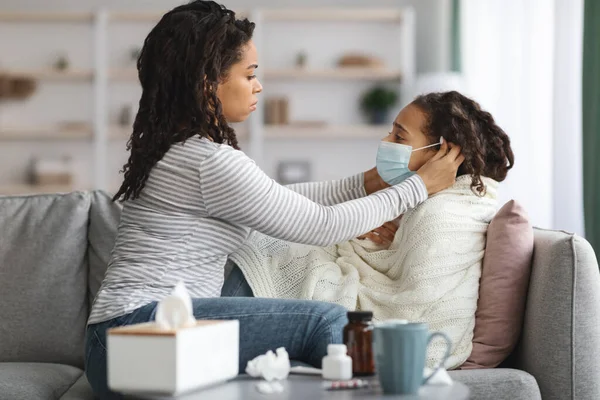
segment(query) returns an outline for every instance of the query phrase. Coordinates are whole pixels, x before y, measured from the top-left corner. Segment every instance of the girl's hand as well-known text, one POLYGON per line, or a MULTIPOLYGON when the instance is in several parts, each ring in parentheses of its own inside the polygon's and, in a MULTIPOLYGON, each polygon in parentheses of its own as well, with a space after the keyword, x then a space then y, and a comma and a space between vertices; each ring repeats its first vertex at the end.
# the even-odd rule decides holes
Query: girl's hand
POLYGON ((358 237, 358 239, 368 239, 377 244, 384 245, 389 245, 393 242, 398 226, 390 221, 379 227, 365 234, 358 237))

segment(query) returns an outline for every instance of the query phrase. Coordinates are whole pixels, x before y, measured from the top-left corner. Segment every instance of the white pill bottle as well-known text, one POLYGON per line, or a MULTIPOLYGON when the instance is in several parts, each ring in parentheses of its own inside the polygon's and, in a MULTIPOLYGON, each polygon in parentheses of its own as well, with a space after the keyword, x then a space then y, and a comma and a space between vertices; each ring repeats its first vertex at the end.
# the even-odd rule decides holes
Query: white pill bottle
POLYGON ((327 350, 329 354, 322 359, 322 375, 323 379, 332 380, 348 380, 352 378, 352 359, 347 354, 347 347, 343 344, 329 344, 327 350))

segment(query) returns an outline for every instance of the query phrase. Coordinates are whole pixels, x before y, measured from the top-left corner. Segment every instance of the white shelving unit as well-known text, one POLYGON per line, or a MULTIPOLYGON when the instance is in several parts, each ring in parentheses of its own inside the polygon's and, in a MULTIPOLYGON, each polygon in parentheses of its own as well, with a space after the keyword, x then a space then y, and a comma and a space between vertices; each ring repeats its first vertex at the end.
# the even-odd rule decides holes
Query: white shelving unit
MULTIPOLYGON (((365 24, 376 29, 384 25, 392 27, 392 37, 396 37, 397 47, 390 48, 387 53, 395 54, 395 63, 384 63, 384 67, 342 67, 332 66, 333 57, 321 55, 318 66, 311 65, 303 67, 278 66, 274 67, 266 63, 266 68, 257 68, 257 75, 265 87, 273 84, 288 85, 295 83, 304 86, 313 84, 321 92, 315 92, 316 97, 327 97, 329 85, 338 85, 357 86, 367 84, 387 84, 396 87, 401 98, 403 94, 409 92, 414 80, 416 66, 415 39, 415 14, 413 9, 408 7, 390 9, 364 8, 330 8, 255 10, 250 15, 251 19, 256 22, 254 41, 259 49, 265 49, 275 35, 272 30, 267 37, 265 31, 270 27, 276 25, 281 29, 309 29, 329 22, 334 28, 325 33, 332 35, 352 33, 350 29, 343 29, 349 26, 355 27, 359 24, 365 24)), ((283 125, 265 125, 263 118, 255 116, 250 118, 249 153, 259 165, 266 165, 265 144, 277 142, 277 149, 282 149, 282 142, 289 142, 289 146, 294 146, 300 141, 317 141, 364 140, 378 141, 390 130, 389 126, 367 125, 360 123, 349 124, 338 121, 327 121, 327 115, 323 112, 326 124, 309 126, 283 125)), ((259 65, 265 64, 263 60, 270 55, 263 50, 259 54, 259 65)), ((370 53, 369 48, 361 48, 366 54, 370 53)), ((263 99, 269 96, 267 92, 262 95, 263 99)), ((332 48, 334 54, 340 49, 332 48)), ((327 44, 327 36, 322 38, 327 44)), ((348 103, 349 108, 356 104, 348 103)), ((290 57, 289 51, 284 57, 290 57)), ((293 90, 288 96, 294 96, 293 90)), ((306 44, 303 40, 301 48, 306 44)), ((312 52, 309 47, 306 52, 312 52)))
MULTIPOLYGON (((91 28, 92 63, 90 68, 69 68, 64 71, 57 71, 49 68, 29 69, 0 69, 0 73, 29 77, 44 83, 49 82, 54 85, 75 83, 90 84, 93 109, 91 118, 85 126, 81 125, 77 127, 34 125, 24 122, 23 126, 3 126, 0 118, 0 142, 13 141, 71 141, 88 142, 91 147, 93 156, 89 166, 94 171, 93 180, 89 185, 39 187, 28 185, 0 185, 0 194, 26 193, 96 188, 114 191, 114 183, 107 178, 107 159, 111 143, 126 141, 131 133, 130 129, 115 125, 109 118, 109 101, 112 91, 111 86, 137 82, 137 72, 134 68, 111 65, 109 54, 111 47, 109 32, 113 28, 112 24, 154 24, 161 18, 162 12, 111 11, 101 10, 96 12, 58 13, 0 12, 0 26, 6 24, 16 27, 18 23, 41 24, 82 24, 91 28)), ((264 84, 276 83, 285 85, 295 82, 347 85, 367 82, 374 83, 388 83, 397 87, 400 93, 413 82, 415 71, 415 17, 412 8, 383 9, 363 8, 356 9, 342 8, 313 8, 309 9, 260 9, 238 12, 241 16, 247 16, 257 24, 254 39, 259 49, 265 49, 268 38, 262 33, 269 24, 281 24, 292 26, 297 23, 372 24, 392 24, 397 34, 397 48, 392 49, 399 59, 397 65, 378 68, 315 66, 300 68, 287 65, 270 67, 263 62, 265 55, 260 53, 259 67, 257 74, 264 84)), ((236 129, 240 140, 248 142, 245 149, 259 164, 267 141, 282 141, 286 139, 309 140, 371 139, 380 137, 390 127, 341 123, 334 121, 324 126, 274 125, 265 125, 259 108, 258 112, 246 123, 236 129)), ((262 94, 261 99, 267 98, 268 94, 262 94)))

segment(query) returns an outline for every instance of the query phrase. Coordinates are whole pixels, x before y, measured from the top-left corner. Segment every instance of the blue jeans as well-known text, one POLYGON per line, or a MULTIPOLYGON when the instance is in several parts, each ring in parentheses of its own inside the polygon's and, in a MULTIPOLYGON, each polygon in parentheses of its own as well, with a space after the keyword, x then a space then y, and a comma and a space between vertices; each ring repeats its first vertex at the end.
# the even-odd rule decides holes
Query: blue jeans
MULTIPOLYGON (((244 372, 247 362, 257 356, 284 346, 292 359, 301 361, 320 368, 322 358, 327 354, 327 345, 331 343, 342 343, 342 330, 347 321, 344 307, 322 302, 257 298, 242 298, 230 297, 221 298, 193 299, 194 316, 198 319, 238 319, 240 324, 240 344, 239 365, 240 373, 244 372)), ((85 373, 95 394, 102 399, 121 399, 120 395, 109 390, 107 384, 106 343, 106 329, 113 327, 153 321, 155 317, 157 303, 153 302, 128 314, 102 323, 89 325, 86 332, 85 373)))
POLYGON ((254 297, 253 292, 245 277, 239 267, 234 263, 230 260, 228 260, 228 264, 231 268, 231 272, 227 277, 222 288, 221 297, 254 297))

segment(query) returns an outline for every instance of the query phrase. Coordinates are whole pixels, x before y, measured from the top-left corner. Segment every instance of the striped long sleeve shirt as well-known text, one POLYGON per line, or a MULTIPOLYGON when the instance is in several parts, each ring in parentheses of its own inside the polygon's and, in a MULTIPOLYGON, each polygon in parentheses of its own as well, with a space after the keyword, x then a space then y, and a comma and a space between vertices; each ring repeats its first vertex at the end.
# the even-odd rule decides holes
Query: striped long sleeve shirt
POLYGON ((194 137, 173 146, 153 168, 139 197, 124 202, 118 233, 104 280, 94 302, 88 324, 99 323, 131 312, 153 301, 159 301, 171 292, 177 282, 182 281, 193 298, 219 297, 223 282, 223 271, 227 256, 240 247, 252 229, 276 238, 309 245, 326 246, 351 239, 390 221, 427 198, 427 189, 417 174, 402 183, 366 196, 363 173, 337 181, 282 186, 270 178, 245 154, 227 145, 214 143, 206 139, 194 137))

